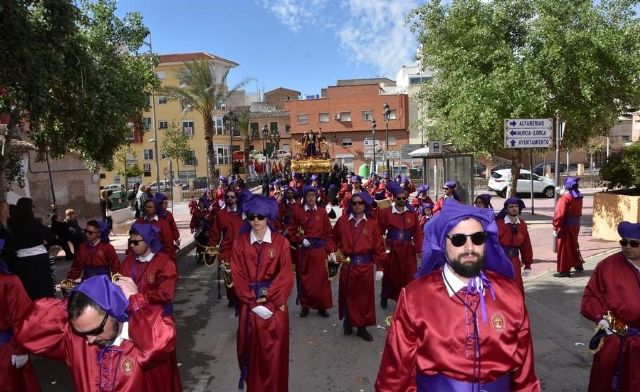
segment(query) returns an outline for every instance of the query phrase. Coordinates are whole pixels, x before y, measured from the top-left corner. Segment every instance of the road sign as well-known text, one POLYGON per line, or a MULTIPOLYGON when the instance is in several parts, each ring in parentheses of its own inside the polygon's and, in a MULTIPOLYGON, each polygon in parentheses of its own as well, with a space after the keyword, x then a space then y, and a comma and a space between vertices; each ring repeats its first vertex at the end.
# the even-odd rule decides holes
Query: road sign
POLYGON ((400 151, 396 150, 386 152, 388 153, 387 158, 392 159, 400 159, 400 151))
POLYGON ((438 141, 429 141, 428 148, 429 146, 429 154, 441 154, 442 152, 442 142, 438 141))
POLYGON ((504 136, 504 144, 505 148, 546 148, 552 146, 553 128, 553 119, 506 119, 504 126, 505 131, 504 136))

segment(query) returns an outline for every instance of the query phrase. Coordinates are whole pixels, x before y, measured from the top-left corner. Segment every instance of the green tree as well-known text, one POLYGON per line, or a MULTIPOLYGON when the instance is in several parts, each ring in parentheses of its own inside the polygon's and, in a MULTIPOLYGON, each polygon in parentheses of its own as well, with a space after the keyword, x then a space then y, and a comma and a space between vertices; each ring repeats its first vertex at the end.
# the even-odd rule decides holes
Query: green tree
POLYGON ((133 177, 137 177, 141 175, 142 171, 137 163, 133 164, 127 164, 128 160, 137 160, 137 153, 129 146, 121 146, 116 152, 113 157, 113 165, 108 165, 108 168, 115 171, 119 176, 124 177, 124 184, 128 187, 128 178, 133 177))
POLYGON ((242 82, 229 91, 226 81, 229 70, 225 69, 221 74, 216 72, 214 65, 205 60, 198 60, 183 63, 185 67, 178 77, 180 86, 164 86, 160 91, 170 99, 181 101, 185 107, 195 110, 203 117, 204 125, 209 177, 210 184, 214 184, 217 179, 215 173, 216 156, 213 147, 214 126, 213 119, 216 106, 225 102, 229 95, 244 85, 246 81, 242 82))
POLYGON ((80 153, 86 161, 107 164, 130 133, 129 122, 140 120, 140 114, 148 105, 148 95, 159 82, 153 70, 156 59, 154 55, 141 55, 138 51, 149 32, 138 13, 131 13, 122 18, 115 16, 116 2, 111 0, 79 1, 4 0, 0 5, 0 52, 4 54, 0 66, 0 117, 7 119, 7 142, 0 160, 0 197, 4 198, 3 184, 14 179, 8 177, 11 152, 11 139, 30 139, 40 153, 46 151, 55 159, 72 150, 80 153))
POLYGON ((161 144, 161 149, 164 155, 172 159, 176 159, 178 178, 179 176, 179 165, 180 161, 185 162, 191 158, 190 151, 189 139, 182 129, 180 129, 176 123, 172 122, 169 127, 165 132, 165 137, 161 144))
POLYGON ((621 153, 612 155, 607 163, 600 169, 600 176, 609 190, 621 188, 633 194, 640 194, 640 142, 636 142, 629 146, 624 148, 621 153))
MULTIPOLYGON (((481 153, 496 154, 504 148, 504 118, 552 118, 557 110, 568 125, 562 147, 571 148, 584 145, 591 136, 605 133, 615 124, 627 105, 635 106, 640 96, 640 29, 633 8, 637 1, 605 0, 594 2, 587 0, 462 0, 444 3, 437 0, 432 0, 414 10, 409 19, 413 30, 417 32, 420 48, 417 58, 423 68, 434 69, 435 79, 423 87, 419 97, 423 114, 423 123, 429 137, 454 143, 459 149, 481 153), (428 119, 436 120, 431 126, 428 119)), ((512 185, 519 174, 521 150, 515 149, 513 156, 512 185)))

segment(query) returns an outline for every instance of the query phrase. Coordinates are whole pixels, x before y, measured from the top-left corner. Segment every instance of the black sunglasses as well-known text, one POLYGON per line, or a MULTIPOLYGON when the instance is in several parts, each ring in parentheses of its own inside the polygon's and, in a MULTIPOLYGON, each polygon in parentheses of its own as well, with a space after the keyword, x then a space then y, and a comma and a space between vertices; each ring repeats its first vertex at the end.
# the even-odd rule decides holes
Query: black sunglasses
POLYGON ((95 234, 100 232, 98 231, 94 231, 85 229, 84 232, 87 234, 95 234))
POLYGON ((355 206, 358 205, 363 205, 365 204, 364 201, 351 201, 351 205, 355 206))
POLYGON ((257 218, 260 222, 261 221, 265 220, 266 217, 263 215, 256 215, 248 214, 246 217, 247 220, 249 221, 253 221, 257 218))
POLYGON ((452 245, 456 247, 461 247, 465 245, 467 241, 467 237, 471 238, 472 243, 475 245, 483 245, 487 237, 487 232, 477 232, 472 234, 464 234, 460 233, 446 236, 451 240, 452 245))
POLYGON ((77 335, 82 336, 96 336, 101 334, 104 332, 104 328, 109 317, 108 313, 105 313, 105 315, 99 327, 98 327, 93 330, 85 332, 80 332, 74 329, 74 333, 77 335))
POLYGON ((136 246, 140 244, 142 242, 144 242, 144 240, 135 240, 129 239, 128 242, 129 245, 133 245, 136 246))
POLYGON ((627 247, 625 246, 629 245, 634 248, 638 248, 636 247, 640 246, 640 241, 634 240, 621 239, 619 242, 622 247, 627 247))

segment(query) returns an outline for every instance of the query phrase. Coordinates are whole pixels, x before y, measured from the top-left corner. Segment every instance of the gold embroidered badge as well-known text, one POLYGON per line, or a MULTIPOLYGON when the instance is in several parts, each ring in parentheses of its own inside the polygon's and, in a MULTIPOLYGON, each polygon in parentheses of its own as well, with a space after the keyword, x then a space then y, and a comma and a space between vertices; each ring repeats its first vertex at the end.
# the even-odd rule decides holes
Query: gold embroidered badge
POLYGON ((496 313, 492 315, 491 320, 491 324, 494 329, 498 332, 502 332, 504 330, 505 326, 505 321, 503 315, 500 313, 496 313))
POLYGON ((132 359, 127 357, 123 359, 122 364, 122 370, 124 375, 128 376, 132 375, 134 367, 134 363, 132 359))
POLYGON ((153 284, 155 280, 155 276, 153 275, 148 275, 147 277, 147 281, 149 284, 153 284))
POLYGON ((276 255, 276 252, 274 248, 270 248, 268 252, 268 256, 270 259, 274 259, 276 255))

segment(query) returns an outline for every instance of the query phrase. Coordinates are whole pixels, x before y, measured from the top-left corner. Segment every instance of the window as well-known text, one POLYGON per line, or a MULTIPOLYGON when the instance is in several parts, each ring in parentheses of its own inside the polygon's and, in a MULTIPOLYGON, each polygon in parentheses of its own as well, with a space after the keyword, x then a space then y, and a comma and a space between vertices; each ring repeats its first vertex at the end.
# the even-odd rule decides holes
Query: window
POLYGON ((250 136, 252 139, 260 137, 259 136, 259 124, 257 123, 250 123, 250 130, 251 134, 250 136))
POLYGON ((298 124, 308 124, 308 115, 306 114, 298 114, 297 116, 297 120, 298 124))
POLYGON ((373 120, 373 116, 372 111, 368 110, 370 111, 362 111, 362 120, 365 121, 371 122, 373 120))
POLYGON ((351 120, 351 116, 350 112, 340 112, 339 117, 341 122, 350 122, 351 120))
POLYGON ((343 138, 342 141, 342 146, 352 146, 352 139, 350 138, 343 138))
POLYGON ((392 146, 398 145, 397 144, 397 140, 395 136, 388 136, 389 145, 392 146))
POLYGON ((433 77, 425 76, 422 77, 418 76, 411 76, 413 77, 409 77, 409 84, 411 85, 415 85, 425 83, 431 80, 432 78, 433 77))
POLYGON ((167 97, 163 96, 159 96, 158 98, 158 102, 160 105, 168 103, 167 102, 167 97))
POLYGON ((129 141, 134 141, 135 139, 135 130, 133 126, 133 123, 129 123, 127 124, 128 126, 130 131, 128 135, 127 133, 126 139, 129 141))
POLYGON ((188 153, 188 157, 185 161, 184 164, 188 166, 196 166, 197 164, 197 159, 195 155, 195 151, 191 150, 190 149, 188 153))
POLYGON ((114 174, 113 181, 113 183, 118 184, 122 181, 121 180, 120 175, 116 174, 114 174))
POLYGON ((142 120, 142 125, 144 130, 149 130, 151 127, 151 118, 149 117, 144 117, 142 120))
POLYGON ((329 113, 319 113, 319 117, 318 122, 322 123, 326 123, 329 122, 329 113))
POLYGON ((278 131, 278 123, 276 122, 270 122, 270 126, 269 127, 271 132, 273 133, 277 131, 278 131))
POLYGON ((215 110, 222 111, 226 110, 226 104, 222 102, 217 102, 215 105, 215 110))
POLYGON ((160 120, 159 123, 159 129, 168 129, 168 121, 164 120, 160 120))
POLYGON ((522 171, 519 175, 519 180, 531 180, 531 177, 529 173, 522 173, 522 171))
POLYGON ((396 110, 390 110, 389 115, 389 120, 393 120, 397 119, 396 114, 396 110))
POLYGON ((169 159, 166 153, 161 151, 161 158, 162 160, 166 160, 169 159))
POLYGON ((286 125, 285 127, 285 131, 286 133, 290 133, 291 126, 290 125, 286 125))
POLYGON ((143 156, 144 160, 153 160, 153 149, 144 149, 143 152, 143 156))
POLYGON ((185 120, 187 121, 182 121, 182 129, 184 134, 189 137, 193 137, 194 135, 194 121, 190 120, 185 120))
POLYGON ((214 128, 214 134, 217 135, 224 135, 223 118, 223 116, 213 116, 214 128))
POLYGON ((215 153, 216 157, 216 164, 229 164, 229 146, 227 145, 215 145, 214 148, 215 153))

